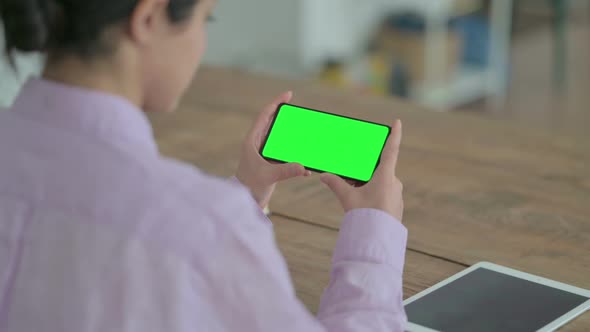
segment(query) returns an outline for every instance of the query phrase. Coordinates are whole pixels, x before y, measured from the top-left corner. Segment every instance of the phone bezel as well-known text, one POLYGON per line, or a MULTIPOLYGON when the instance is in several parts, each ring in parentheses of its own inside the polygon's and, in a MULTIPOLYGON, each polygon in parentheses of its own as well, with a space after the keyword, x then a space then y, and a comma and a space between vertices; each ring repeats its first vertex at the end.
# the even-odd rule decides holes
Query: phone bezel
MULTIPOLYGON (((376 125, 384 127, 388 129, 388 133, 384 144, 382 148, 376 163, 373 169, 373 173, 370 180, 366 181, 345 176, 341 174, 332 173, 340 177, 347 180, 357 181, 362 184, 366 184, 373 178, 374 174, 378 167, 386 144, 391 134, 392 129, 391 126, 376 122, 356 118, 333 113, 310 108, 288 103, 280 103, 274 113, 274 114, 267 133, 266 134, 259 150, 261 157, 269 161, 281 163, 288 163, 288 162, 263 156, 263 151, 268 141, 270 135, 274 127, 277 118, 283 106, 291 106, 302 109, 315 112, 331 115, 336 117, 345 118, 353 120, 376 125)), ((319 173, 331 173, 330 172, 309 167, 302 165, 308 170, 319 173)))

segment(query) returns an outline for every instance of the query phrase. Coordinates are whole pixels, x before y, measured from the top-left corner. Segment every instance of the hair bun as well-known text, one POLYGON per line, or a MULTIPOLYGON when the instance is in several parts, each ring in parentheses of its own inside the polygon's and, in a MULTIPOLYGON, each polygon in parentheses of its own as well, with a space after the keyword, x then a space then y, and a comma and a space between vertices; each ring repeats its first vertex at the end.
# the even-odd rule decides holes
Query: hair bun
POLYGON ((4 25, 6 44, 6 50, 9 54, 12 50, 17 50, 27 52, 44 50, 47 46, 58 15, 56 0, 0 0, 0 17, 4 25))

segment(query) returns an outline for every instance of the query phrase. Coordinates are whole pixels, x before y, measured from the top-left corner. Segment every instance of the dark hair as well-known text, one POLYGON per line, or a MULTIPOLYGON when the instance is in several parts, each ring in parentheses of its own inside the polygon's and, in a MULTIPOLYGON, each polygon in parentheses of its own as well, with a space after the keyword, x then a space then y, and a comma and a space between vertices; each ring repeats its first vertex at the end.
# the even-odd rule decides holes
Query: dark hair
MULTIPOLYGON (((60 54, 75 54, 84 57, 88 57, 110 50, 109 45, 102 40, 102 35, 106 28, 116 24, 122 23, 130 17, 139 0, 0 0, 0 18, 3 22, 6 42, 6 52, 10 58, 13 51, 39 51, 60 54)), ((169 0, 168 9, 168 16, 172 22, 179 22, 187 18, 192 14, 192 9, 199 0, 169 0)))

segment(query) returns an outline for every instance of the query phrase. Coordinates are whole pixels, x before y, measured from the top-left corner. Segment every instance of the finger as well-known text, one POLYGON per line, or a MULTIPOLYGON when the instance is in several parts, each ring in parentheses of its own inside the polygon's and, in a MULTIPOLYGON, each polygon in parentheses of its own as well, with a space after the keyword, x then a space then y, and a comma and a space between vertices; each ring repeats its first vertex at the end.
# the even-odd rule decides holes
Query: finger
MULTIPOLYGON (((261 159, 265 160, 272 165, 284 165, 284 163, 272 160, 267 160, 260 156, 261 159)), ((307 177, 312 175, 312 172, 306 169, 304 175, 305 176, 307 177)))
POLYGON ((285 103, 289 103, 293 97, 293 93, 290 91, 283 93, 276 98, 272 103, 265 107, 263 111, 259 115, 257 119, 253 128, 253 133, 262 133, 263 131, 267 131, 272 118, 277 110, 280 104, 285 103))
POLYGON ((343 201, 345 196, 352 187, 342 178, 333 174, 323 173, 320 178, 322 182, 326 185, 333 191, 340 201, 343 201))
POLYGON ((268 117, 271 117, 275 112, 279 105, 283 103, 289 103, 291 100, 293 96, 293 92, 291 91, 287 91, 276 97, 274 101, 266 107, 262 113, 268 117))
POLYGON ((292 178, 301 176, 305 176, 307 171, 301 164, 295 163, 288 163, 290 164, 285 164, 273 166, 272 170, 273 172, 273 180, 276 182, 283 181, 292 178))
POLYGON ((380 168, 381 172, 390 172, 394 176, 397 164, 402 137, 402 124, 400 120, 396 120, 393 127, 392 132, 384 148, 381 160, 381 164, 380 168))

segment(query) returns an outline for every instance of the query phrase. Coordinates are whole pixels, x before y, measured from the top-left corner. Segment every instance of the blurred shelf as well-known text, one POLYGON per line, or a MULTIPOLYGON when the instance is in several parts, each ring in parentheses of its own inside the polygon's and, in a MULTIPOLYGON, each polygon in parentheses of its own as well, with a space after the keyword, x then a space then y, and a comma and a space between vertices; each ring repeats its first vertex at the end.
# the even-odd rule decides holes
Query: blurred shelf
POLYGON ((466 67, 461 68, 449 79, 429 87, 425 84, 421 84, 416 87, 412 94, 415 100, 424 105, 435 110, 448 110, 480 99, 493 93, 489 83, 489 69, 464 66, 466 67))

